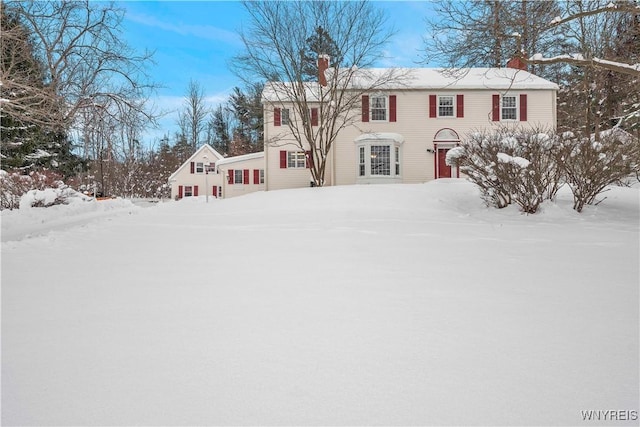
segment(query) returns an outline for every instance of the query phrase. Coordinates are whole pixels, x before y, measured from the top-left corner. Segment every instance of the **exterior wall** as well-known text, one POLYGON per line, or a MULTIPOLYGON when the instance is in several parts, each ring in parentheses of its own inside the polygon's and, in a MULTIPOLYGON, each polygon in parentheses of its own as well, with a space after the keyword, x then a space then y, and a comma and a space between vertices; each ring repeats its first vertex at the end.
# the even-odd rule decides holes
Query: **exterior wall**
MULTIPOLYGON (((222 198, 229 198, 248 194, 253 192, 265 190, 265 184, 260 182, 260 170, 264 171, 263 174, 263 180, 266 179, 266 174, 264 156, 256 158, 242 159, 230 162, 226 161, 218 167, 219 177, 221 178, 222 198), (243 183, 237 183, 234 178, 233 183, 230 183, 229 176, 229 171, 234 171, 234 176, 236 170, 243 170, 243 183), (245 184, 244 179, 248 173, 249 182, 245 184)), ((237 156, 241 158, 245 156, 237 156)))
MULTIPOLYGON (((267 173, 265 190, 271 190, 293 188, 309 187, 311 180, 311 174, 308 168, 290 168, 282 169, 280 166, 280 151, 302 152, 296 140, 292 138, 287 126, 274 126, 274 114, 272 109, 264 109, 264 117, 265 163, 267 173), (265 141, 271 141, 274 143, 268 143, 265 141)), ((284 108, 290 108, 290 118, 295 119, 292 106, 285 105, 284 108)), ((304 151, 308 150, 307 146, 304 151)))
MULTIPOLYGON (((491 90, 416 90, 408 89, 385 92, 384 95, 396 95, 396 122, 361 122, 359 113, 357 122, 342 131, 334 146, 326 173, 329 185, 347 185, 359 182, 375 182, 376 178, 368 180, 359 180, 355 139, 365 133, 396 133, 404 136, 404 142, 400 144, 401 170, 400 182, 409 183, 425 182, 435 178, 435 164, 434 139, 439 130, 446 128, 453 129, 462 140, 472 131, 495 129, 503 125, 536 128, 554 128, 556 123, 556 92, 550 89, 520 90, 503 93, 491 90), (521 94, 526 95, 526 120, 492 121, 493 95, 515 95, 519 105, 521 94), (463 95, 463 117, 449 118, 430 118, 430 95, 451 95, 457 100, 457 95, 463 95)), ((267 186, 268 190, 309 186, 310 174, 308 169, 280 169, 279 150, 297 150, 297 147, 286 140, 286 126, 273 126, 273 111, 265 110, 265 141, 277 140, 277 144, 266 144, 267 186)), ((522 106, 518 105, 517 114, 519 115, 522 106)))
POLYGON ((184 190, 185 186, 198 187, 197 196, 213 196, 213 186, 219 186, 222 182, 222 177, 213 170, 206 174, 204 171, 199 173, 194 169, 193 174, 191 171, 191 162, 196 163, 200 162, 205 163, 204 157, 207 156, 207 163, 215 163, 222 159, 222 156, 214 150, 207 146, 203 146, 170 177, 169 182, 171 189, 171 197, 174 199, 180 196, 180 187, 184 190))

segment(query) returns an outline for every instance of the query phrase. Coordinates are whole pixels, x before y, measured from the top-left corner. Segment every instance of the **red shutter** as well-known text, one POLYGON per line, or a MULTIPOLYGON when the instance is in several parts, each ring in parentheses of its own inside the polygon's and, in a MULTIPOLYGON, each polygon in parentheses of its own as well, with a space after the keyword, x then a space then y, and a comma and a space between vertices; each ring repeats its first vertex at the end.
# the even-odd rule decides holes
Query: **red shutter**
POLYGON ((314 126, 318 126, 318 108, 311 108, 311 125, 314 126))
POLYGON ((253 183, 255 184, 259 184, 259 171, 258 169, 254 169, 253 172, 253 183))
POLYGON ((287 151, 281 150, 280 153, 280 168, 287 168, 287 151))
POLYGON ((492 98, 492 121, 500 121, 500 95, 494 94, 492 98))
POLYGON ((369 122, 369 96, 367 95, 363 95, 362 98, 362 122, 369 122))
POLYGON ((178 197, 179 199, 183 198, 183 187, 181 184, 178 188, 178 197))
POLYGON ((306 150, 308 151, 305 151, 306 165, 305 163, 306 168, 309 168, 314 164, 313 159, 312 153, 310 150, 306 150))
POLYGON ((193 174, 194 174, 195 170, 195 164, 194 162, 190 162, 190 173, 193 174))
POLYGON ((229 169, 228 172, 228 184, 234 184, 234 171, 233 169, 229 169))
POLYGON ((397 100, 396 95, 390 95, 389 98, 389 121, 392 122, 396 122, 397 118, 397 100))
POLYGON ((274 126, 281 126, 281 109, 279 108, 274 108, 274 126))
POLYGON ((429 95, 429 117, 432 118, 436 118, 437 116, 437 96, 435 95, 429 95))
POLYGON ((459 118, 463 118, 464 116, 464 95, 460 94, 456 96, 456 117, 459 118))
POLYGON ((213 186, 212 189, 212 195, 217 198, 217 186, 213 186))
POLYGON ((250 184, 249 173, 249 169, 244 169, 243 172, 243 182, 245 185, 250 184))
POLYGON ((198 186, 196 186, 198 185, 194 186, 194 194, 193 192, 194 197, 197 197, 198 195, 198 186))
POLYGON ((527 95, 525 94, 521 94, 520 97, 520 121, 527 121, 527 95))

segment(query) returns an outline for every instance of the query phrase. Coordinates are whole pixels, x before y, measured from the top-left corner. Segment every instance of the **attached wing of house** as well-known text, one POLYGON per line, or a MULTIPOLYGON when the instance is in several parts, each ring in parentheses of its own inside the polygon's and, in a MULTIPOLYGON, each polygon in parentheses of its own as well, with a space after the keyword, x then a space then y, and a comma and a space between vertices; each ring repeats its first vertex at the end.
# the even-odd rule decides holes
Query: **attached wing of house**
POLYGON ((219 174, 223 177, 220 195, 226 198, 247 194, 252 192, 265 190, 265 171, 264 152, 257 152, 223 159, 217 163, 217 167, 219 174))

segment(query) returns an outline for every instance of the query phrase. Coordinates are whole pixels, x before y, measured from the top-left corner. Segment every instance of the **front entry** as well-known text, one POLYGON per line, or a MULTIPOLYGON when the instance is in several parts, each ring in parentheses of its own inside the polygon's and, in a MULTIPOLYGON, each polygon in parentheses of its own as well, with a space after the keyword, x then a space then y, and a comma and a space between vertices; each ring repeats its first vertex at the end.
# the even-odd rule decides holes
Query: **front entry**
POLYGON ((452 176, 451 166, 446 164, 446 155, 450 148, 438 148, 437 153, 437 173, 436 178, 451 178, 452 176))
POLYGON ((459 169, 455 166, 446 165, 446 157, 449 150, 459 145, 460 139, 457 133, 453 129, 447 128, 443 128, 436 133, 433 142, 434 149, 428 151, 435 154, 434 159, 434 167, 435 171, 434 178, 459 178, 459 169))

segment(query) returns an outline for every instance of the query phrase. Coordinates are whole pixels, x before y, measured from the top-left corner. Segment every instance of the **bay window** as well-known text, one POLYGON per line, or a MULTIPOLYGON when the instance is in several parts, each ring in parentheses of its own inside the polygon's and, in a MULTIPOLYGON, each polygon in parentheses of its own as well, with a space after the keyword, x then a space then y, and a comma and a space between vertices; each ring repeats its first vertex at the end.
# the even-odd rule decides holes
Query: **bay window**
POLYGON ((374 134, 365 134, 355 139, 356 147, 356 170, 357 182, 362 183, 398 182, 401 178, 401 162, 402 154, 401 145, 404 140, 402 136, 394 133, 380 134, 372 133, 374 134))

